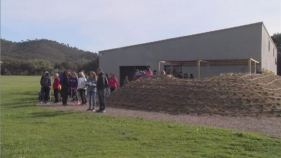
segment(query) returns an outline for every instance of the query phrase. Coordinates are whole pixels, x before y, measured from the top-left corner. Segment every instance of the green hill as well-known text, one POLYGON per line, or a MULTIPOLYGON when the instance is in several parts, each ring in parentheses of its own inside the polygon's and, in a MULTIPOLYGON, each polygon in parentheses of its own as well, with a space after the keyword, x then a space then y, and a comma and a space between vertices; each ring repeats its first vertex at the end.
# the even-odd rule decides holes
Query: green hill
POLYGON ((1 40, 1 60, 4 61, 9 59, 12 60, 21 60, 30 61, 36 59, 40 59, 47 60, 53 65, 56 63, 68 62, 71 63, 78 63, 83 64, 91 61, 97 58, 98 57, 97 53, 86 51, 81 50, 75 47, 72 47, 67 44, 61 43, 59 43, 55 41, 45 39, 35 40, 30 40, 19 42, 14 42, 2 39, 1 40))

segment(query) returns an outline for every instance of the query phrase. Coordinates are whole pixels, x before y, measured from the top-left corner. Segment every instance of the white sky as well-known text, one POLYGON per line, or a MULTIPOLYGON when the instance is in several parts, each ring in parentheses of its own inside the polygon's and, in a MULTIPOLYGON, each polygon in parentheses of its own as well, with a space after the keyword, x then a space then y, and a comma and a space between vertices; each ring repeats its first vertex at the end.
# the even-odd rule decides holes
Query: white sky
POLYGON ((278 32, 281 33, 281 0, 1 0, 1 38, 17 42, 24 40, 42 39, 43 38, 56 41, 61 43, 65 43, 83 50, 95 52, 108 49, 172 38, 228 28, 262 21, 271 35, 278 32))

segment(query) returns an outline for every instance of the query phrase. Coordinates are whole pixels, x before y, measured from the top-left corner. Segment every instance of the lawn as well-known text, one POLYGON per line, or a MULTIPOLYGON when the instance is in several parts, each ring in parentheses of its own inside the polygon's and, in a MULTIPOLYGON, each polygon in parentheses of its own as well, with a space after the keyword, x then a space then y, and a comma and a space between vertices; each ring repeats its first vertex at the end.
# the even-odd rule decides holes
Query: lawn
POLYGON ((1 157, 5 158, 38 157, 54 158, 91 157, 149 157, 187 157, 230 158, 249 157, 262 158, 266 157, 275 158, 281 158, 281 139, 273 138, 259 134, 242 132, 231 130, 216 128, 197 126, 190 126, 176 123, 172 123, 152 121, 136 118, 116 117, 93 113, 84 113, 65 111, 58 111, 42 108, 36 106, 39 89, 39 76, 1 76, 1 157))

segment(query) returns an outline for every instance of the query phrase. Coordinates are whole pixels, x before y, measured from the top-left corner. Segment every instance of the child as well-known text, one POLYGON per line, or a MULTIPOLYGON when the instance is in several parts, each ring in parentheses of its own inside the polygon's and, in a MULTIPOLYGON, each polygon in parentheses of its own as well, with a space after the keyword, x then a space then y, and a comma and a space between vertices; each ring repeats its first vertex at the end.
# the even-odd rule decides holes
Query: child
POLYGON ((78 80, 78 78, 76 72, 73 72, 72 75, 71 79, 70 77, 71 87, 71 92, 72 100, 73 104, 79 105, 77 94, 78 80))

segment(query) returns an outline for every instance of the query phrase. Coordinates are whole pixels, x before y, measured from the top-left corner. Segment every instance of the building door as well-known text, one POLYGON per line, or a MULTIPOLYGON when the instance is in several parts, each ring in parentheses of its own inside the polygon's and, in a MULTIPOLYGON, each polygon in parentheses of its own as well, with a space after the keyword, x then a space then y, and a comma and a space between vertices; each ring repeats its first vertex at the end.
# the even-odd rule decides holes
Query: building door
POLYGON ((141 70, 148 70, 146 69, 150 66, 120 66, 120 84, 122 87, 123 83, 123 82, 125 78, 125 76, 128 76, 129 81, 131 82, 133 79, 134 74, 136 69, 141 70))

